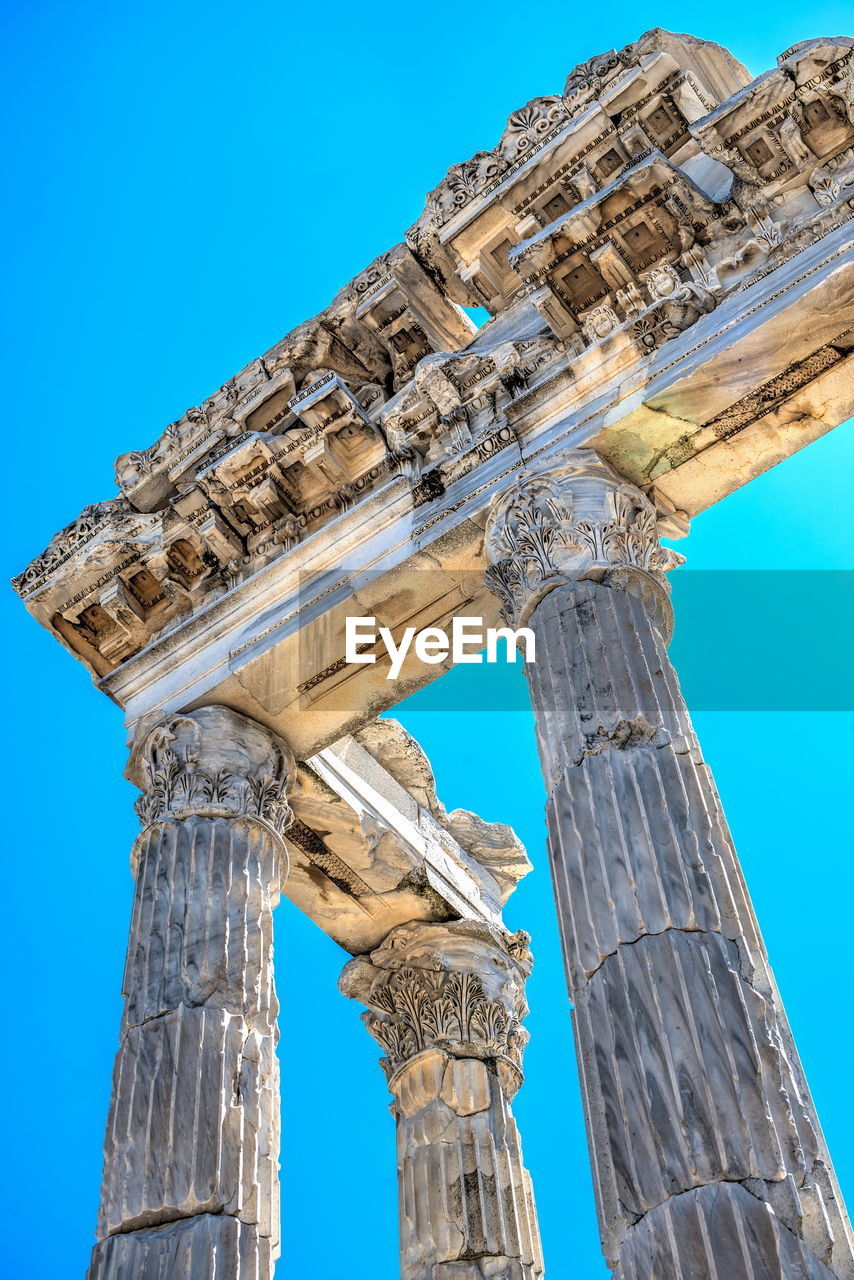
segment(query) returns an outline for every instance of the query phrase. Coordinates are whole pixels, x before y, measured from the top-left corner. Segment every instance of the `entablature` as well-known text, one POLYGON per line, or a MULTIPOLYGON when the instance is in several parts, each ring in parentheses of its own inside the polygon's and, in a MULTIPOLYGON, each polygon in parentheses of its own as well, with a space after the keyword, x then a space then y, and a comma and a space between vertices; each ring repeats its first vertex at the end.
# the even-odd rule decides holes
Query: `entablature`
POLYGON ((430 764, 416 741, 394 720, 371 721, 354 735, 341 738, 298 766, 296 782, 288 797, 295 819, 285 833, 289 854, 289 873, 283 892, 343 948, 357 955, 377 946, 398 923, 412 920, 437 921, 460 918, 479 921, 502 929, 501 910, 520 879, 532 868, 523 846, 509 826, 487 822, 465 809, 448 812, 437 796, 430 764))
POLYGON ((689 126, 750 80, 747 72, 720 47, 658 30, 647 33, 635 44, 585 63, 570 74, 564 94, 535 100, 510 116, 503 138, 492 152, 481 152, 464 164, 455 166, 428 198, 426 210, 408 234, 409 243, 442 277, 452 297, 464 304, 483 305, 494 312, 509 304, 519 289, 506 260, 514 247, 608 185, 616 174, 653 148, 681 163, 699 150, 689 126))
MULTIPOLYGON (((849 226, 854 210, 854 42, 840 38, 805 42, 781 56, 778 68, 747 84, 739 65, 715 46, 655 31, 630 48, 575 69, 564 94, 537 100, 510 118, 497 173, 434 229, 444 245, 461 236, 482 258, 513 214, 513 239, 495 257, 496 315, 478 331, 460 309, 458 286, 416 238, 375 259, 317 318, 302 325, 166 431, 151 449, 118 459, 121 496, 87 507, 14 582, 29 607, 123 704, 145 713, 160 686, 158 652, 183 653, 183 637, 205 637, 219 655, 207 672, 237 669, 265 629, 250 622, 252 607, 275 612, 284 599, 296 632, 302 621, 299 586, 319 582, 341 610, 348 593, 333 586, 341 567, 380 573, 423 552, 445 567, 438 543, 479 511, 495 480, 562 438, 574 444, 590 442, 680 527, 692 515, 849 415, 851 333, 854 326, 849 226), (552 178, 561 181, 586 147, 567 209, 541 205, 552 178), (670 138, 643 122, 681 102, 679 131, 670 138), (620 164, 606 175, 597 157, 622 137, 620 164), (247 639, 228 645, 226 632, 239 615, 247 639), (149 684, 138 677, 150 659, 149 684)), ((342 671, 335 621, 321 636, 316 692, 342 671)), ((467 597, 444 586, 418 606, 423 620, 467 597)), ((478 567, 477 533, 459 543, 478 567)))

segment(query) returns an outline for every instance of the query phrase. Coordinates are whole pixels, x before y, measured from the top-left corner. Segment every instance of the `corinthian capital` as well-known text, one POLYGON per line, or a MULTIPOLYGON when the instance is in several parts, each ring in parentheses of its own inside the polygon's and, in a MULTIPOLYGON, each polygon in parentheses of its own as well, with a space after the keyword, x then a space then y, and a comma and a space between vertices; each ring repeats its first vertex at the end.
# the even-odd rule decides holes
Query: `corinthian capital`
POLYGON ((131 754, 126 776, 144 793, 135 803, 142 824, 198 816, 231 818, 246 815, 261 819, 280 836, 293 819, 286 798, 286 789, 294 774, 294 758, 283 742, 262 726, 223 706, 209 706, 187 713, 168 714, 153 724, 142 725, 131 754))
POLYGON ((523 989, 532 965, 527 933, 508 934, 476 921, 457 921, 444 924, 412 922, 397 927, 376 951, 348 963, 339 982, 342 992, 366 1005, 365 1024, 387 1055, 380 1061, 391 1084, 404 1066, 420 1054, 436 1050, 450 1058, 475 1058, 495 1062, 502 1086, 511 1097, 521 1084, 522 1053, 529 1036, 520 1024, 528 1010, 523 989))
POLYGON ((654 508, 640 490, 623 479, 591 449, 570 450, 538 470, 523 472, 512 488, 497 501, 488 517, 484 544, 490 565, 486 572, 487 583, 501 601, 504 617, 515 626, 526 622, 541 599, 555 587, 585 579, 606 582, 640 593, 665 623, 669 613, 667 571, 682 563, 683 557, 660 545, 654 508))

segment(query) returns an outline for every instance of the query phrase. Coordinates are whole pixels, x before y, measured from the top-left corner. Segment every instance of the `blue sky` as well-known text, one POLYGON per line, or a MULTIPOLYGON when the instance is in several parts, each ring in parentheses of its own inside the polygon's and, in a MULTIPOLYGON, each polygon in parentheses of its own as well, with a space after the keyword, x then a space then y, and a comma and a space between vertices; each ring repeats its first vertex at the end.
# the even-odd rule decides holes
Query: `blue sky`
MULTIPOLYGON (((164 426, 322 305, 348 278, 401 236, 448 165, 496 142, 507 114, 533 96, 559 90, 574 63, 659 25, 680 31, 693 20, 685 6, 582 8, 542 2, 533 9, 502 3, 426 7, 43 3, 7 4, 3 9, 8 192, 1 212, 11 305, 5 314, 7 521, 2 553, 7 577, 20 569, 85 503, 113 494, 112 458, 150 443, 164 426)), ((749 592, 699 572, 675 593, 679 613, 674 652, 695 702, 697 726, 724 801, 842 1184, 854 1196, 849 1078, 852 1045, 847 902, 851 899, 850 758, 854 713, 839 601, 847 579, 824 571, 854 569, 850 485, 854 432, 849 424, 699 518, 682 549, 692 570, 782 570, 755 608, 749 592)), ((5 1200, 15 1218, 0 1247, 0 1277, 82 1278, 92 1241, 131 892, 128 857, 135 829, 119 711, 7 591, 2 598, 6 662, 7 821, 4 932, 8 979, 3 1029, 5 1200)), ((393 1127, 375 1046, 335 987, 345 955, 286 903, 277 912, 278 983, 282 1003, 284 1275, 347 1276, 349 1280, 394 1280, 397 1268, 393 1127)), ((549 1275, 603 1280, 544 843, 543 801, 529 712, 431 711, 443 695, 423 692, 399 713, 431 755, 443 800, 516 825, 536 866, 507 909, 508 924, 534 934, 528 1076, 516 1107, 538 1200, 549 1275)), ((695 34, 723 42, 757 74, 796 39, 850 28, 850 5, 726 3, 698 11, 695 34)), ((515 673, 465 667, 447 680, 493 679, 495 705, 508 705, 515 673)))

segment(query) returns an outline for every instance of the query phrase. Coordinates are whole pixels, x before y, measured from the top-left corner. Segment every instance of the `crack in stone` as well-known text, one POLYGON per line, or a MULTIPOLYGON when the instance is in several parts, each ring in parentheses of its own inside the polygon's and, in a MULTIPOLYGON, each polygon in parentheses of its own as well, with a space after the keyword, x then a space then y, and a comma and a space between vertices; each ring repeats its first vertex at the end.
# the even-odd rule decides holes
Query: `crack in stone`
MULTIPOLYGON (((587 983, 599 972, 607 960, 615 956, 623 949, 634 947, 643 940, 648 938, 661 937, 671 932, 680 933, 705 934, 712 936, 727 937, 723 932, 704 930, 697 927, 679 926, 671 924, 660 930, 642 932, 635 939, 621 941, 610 951, 603 955, 595 968, 585 975, 587 983)), ((726 941, 735 941, 730 938, 726 941)))
MULTIPOLYGON (((629 1231, 645 1220, 649 1215, 678 1200, 693 1196, 707 1188, 721 1186, 736 1186, 741 1188, 773 1215, 782 1230, 784 1230, 827 1265, 826 1261, 820 1258, 802 1236, 798 1235, 779 1215, 772 1204, 756 1192, 757 1182, 771 1187, 782 1186, 789 1178, 785 1174, 779 1178, 747 1179, 731 1178, 724 1176, 705 1181, 700 1181, 695 1185, 682 1191, 674 1192, 664 1200, 648 1208, 645 1212, 638 1214, 626 1207, 622 1201, 618 1200, 621 1212, 630 1220, 629 1231)), ((616 1266, 616 1261, 609 1261, 609 1265, 616 1266)))
POLYGON ((129 1032, 171 1016, 181 1007, 189 1009, 216 1009, 235 1017, 241 1017, 253 1033, 256 1029, 265 1034, 270 1034, 269 1028, 272 1024, 264 1021, 264 1016, 271 1011, 262 1010, 256 1013, 248 1013, 244 1008, 237 1005, 215 1003, 215 997, 223 994, 223 989, 217 988, 202 999, 186 998, 179 1001, 173 1006, 158 1013, 149 1015, 137 1021, 125 1020, 122 1027, 121 1040, 123 1041, 129 1032))

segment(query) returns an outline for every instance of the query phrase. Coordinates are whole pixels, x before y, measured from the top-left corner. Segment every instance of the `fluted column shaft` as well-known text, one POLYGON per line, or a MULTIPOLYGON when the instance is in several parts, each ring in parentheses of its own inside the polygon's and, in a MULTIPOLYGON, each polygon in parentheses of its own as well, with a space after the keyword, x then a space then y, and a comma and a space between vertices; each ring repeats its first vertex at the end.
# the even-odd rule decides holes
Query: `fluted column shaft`
POLYGON ((536 1280, 544 1274, 532 1189, 510 1103, 522 1080, 520 1059, 527 1036, 520 1024, 525 1013, 524 982, 531 965, 526 935, 506 936, 484 924, 460 920, 447 924, 407 924, 398 927, 370 957, 359 957, 346 967, 341 982, 343 992, 367 1005, 366 1026, 388 1054, 381 1061, 389 1083, 397 1127, 401 1269, 404 1280, 536 1280))
POLYGON ((213 707, 169 717, 142 735, 131 758, 130 776, 144 791, 136 806, 144 826, 134 849, 135 894, 123 988, 125 1003, 107 1128, 101 1207, 89 1280, 163 1280, 270 1280, 279 1234, 277 1163, 279 1141, 276 1001, 272 961, 272 914, 287 867, 281 833, 291 817, 283 794, 293 765, 286 748, 260 726, 223 707, 213 707))
POLYGON ((536 636, 536 657, 528 670, 547 791, 550 854, 574 1017, 577 1050, 604 1252, 620 1280, 826 1280, 854 1275, 849 1236, 835 1181, 710 772, 704 763, 666 649, 671 616, 664 575, 674 556, 660 547, 650 504, 588 450, 578 450, 550 471, 528 476, 494 509, 487 532, 491 581, 510 620, 527 622, 536 636))

